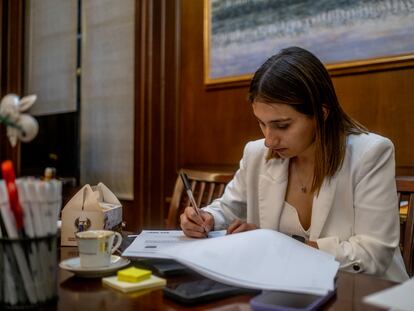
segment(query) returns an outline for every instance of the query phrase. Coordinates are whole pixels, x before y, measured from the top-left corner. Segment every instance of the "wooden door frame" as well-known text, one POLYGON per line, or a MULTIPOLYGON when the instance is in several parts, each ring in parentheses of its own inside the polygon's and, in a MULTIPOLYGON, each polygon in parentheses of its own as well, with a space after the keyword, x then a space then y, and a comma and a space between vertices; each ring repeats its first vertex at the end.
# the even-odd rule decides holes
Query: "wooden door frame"
MULTIPOLYGON (((1 48, 0 65, 0 98, 9 93, 14 93, 22 97, 23 85, 24 43, 24 20, 25 5, 26 1, 16 1, 0 0, 0 44, 1 48)), ((19 144, 13 149, 8 141, 5 126, 0 126, 0 160, 10 159, 14 162, 17 175, 19 175, 20 169, 20 148, 19 144)))
POLYGON ((177 150, 178 116, 180 45, 180 0, 136 0, 135 53, 135 117, 134 140, 134 200, 125 209, 125 217, 128 229, 136 231, 145 228, 163 227, 166 216, 167 197, 171 197, 177 169, 177 150))

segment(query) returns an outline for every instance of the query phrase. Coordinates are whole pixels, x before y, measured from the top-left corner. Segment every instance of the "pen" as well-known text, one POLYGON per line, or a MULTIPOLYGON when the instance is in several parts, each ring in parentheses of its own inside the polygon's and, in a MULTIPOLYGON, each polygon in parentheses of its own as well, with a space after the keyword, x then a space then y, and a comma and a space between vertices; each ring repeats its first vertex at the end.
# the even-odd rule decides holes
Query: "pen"
POLYGON ((17 190, 13 165, 10 160, 5 160, 1 166, 3 178, 6 186, 9 198, 10 207, 15 219, 16 223, 16 228, 20 235, 23 231, 23 212, 19 202, 17 190))
MULTIPOLYGON (((180 176, 184 185, 184 187, 189 198, 191 204, 197 215, 199 215, 201 218, 201 214, 193 195, 193 192, 192 192, 190 183, 187 176, 184 172, 180 172, 180 176)), ((204 225, 203 227, 206 233, 207 232, 209 231, 207 229, 204 225)))

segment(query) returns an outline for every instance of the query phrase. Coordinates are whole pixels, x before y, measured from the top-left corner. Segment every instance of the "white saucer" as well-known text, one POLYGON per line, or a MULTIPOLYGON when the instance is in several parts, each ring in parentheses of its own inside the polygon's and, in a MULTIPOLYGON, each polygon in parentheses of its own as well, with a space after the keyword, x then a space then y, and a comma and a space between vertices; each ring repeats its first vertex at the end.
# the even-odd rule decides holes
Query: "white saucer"
POLYGON ((91 278, 104 276, 109 275, 117 270, 126 266, 130 263, 130 260, 115 255, 111 255, 111 262, 109 266, 105 267, 89 268, 81 267, 80 262, 80 258, 78 257, 68 259, 60 262, 59 266, 63 269, 71 272, 80 277, 91 278))

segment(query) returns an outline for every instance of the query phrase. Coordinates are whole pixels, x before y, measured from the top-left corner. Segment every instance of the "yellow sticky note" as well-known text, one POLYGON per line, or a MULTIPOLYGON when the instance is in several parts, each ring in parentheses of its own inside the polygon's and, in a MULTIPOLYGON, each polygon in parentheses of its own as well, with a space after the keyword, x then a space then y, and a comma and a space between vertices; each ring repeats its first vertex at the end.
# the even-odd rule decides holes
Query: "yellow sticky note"
POLYGON ((117 277, 118 281, 129 282, 134 283, 142 281, 150 278, 152 274, 151 270, 142 269, 134 267, 130 267, 130 268, 123 269, 118 271, 117 273, 117 277))

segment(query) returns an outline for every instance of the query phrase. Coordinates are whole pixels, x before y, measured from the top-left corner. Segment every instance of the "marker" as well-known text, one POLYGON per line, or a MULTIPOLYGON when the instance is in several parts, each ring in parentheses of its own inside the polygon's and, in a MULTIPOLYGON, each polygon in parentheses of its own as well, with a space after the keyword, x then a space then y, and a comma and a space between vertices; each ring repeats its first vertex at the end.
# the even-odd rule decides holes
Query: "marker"
POLYGON ((6 186, 9 198, 10 207, 15 219, 16 223, 16 228, 20 235, 22 234, 24 225, 23 220, 23 211, 20 205, 17 190, 15 179, 15 175, 13 165, 10 160, 5 160, 1 166, 3 178, 6 186))

